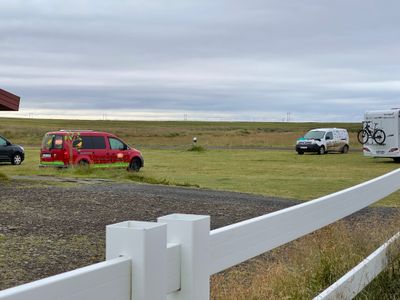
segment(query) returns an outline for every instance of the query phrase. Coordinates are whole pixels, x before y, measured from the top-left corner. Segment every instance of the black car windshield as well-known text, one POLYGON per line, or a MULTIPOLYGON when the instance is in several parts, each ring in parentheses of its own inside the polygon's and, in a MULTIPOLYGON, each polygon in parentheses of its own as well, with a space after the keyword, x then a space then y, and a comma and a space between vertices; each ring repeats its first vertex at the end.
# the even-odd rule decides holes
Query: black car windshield
POLYGON ((6 146, 7 144, 7 140, 4 138, 0 136, 0 146, 6 146))
POLYGON ((308 140, 315 139, 320 139, 320 140, 324 137, 325 133, 325 131, 318 131, 314 130, 316 131, 310 131, 303 137, 306 139, 310 139, 308 140))

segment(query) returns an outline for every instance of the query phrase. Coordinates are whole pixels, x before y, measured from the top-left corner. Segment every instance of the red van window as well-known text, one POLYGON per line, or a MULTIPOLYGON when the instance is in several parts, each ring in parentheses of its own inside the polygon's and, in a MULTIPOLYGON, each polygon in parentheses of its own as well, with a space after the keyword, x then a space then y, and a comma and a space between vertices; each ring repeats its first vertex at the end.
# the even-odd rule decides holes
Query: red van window
POLYGON ((54 138, 54 144, 53 148, 56 149, 62 149, 63 147, 63 136, 59 135, 56 135, 54 138))
POLYGON ((42 144, 42 148, 43 150, 58 149, 62 149, 63 147, 63 137, 62 135, 46 134, 43 140, 42 144))
POLYGON ((80 136, 74 143, 74 147, 80 149, 106 149, 105 138, 102 136, 80 136))
POLYGON ((93 149, 106 149, 105 138, 106 137, 100 136, 94 136, 93 135, 92 140, 93 149))
POLYGON ((124 150, 126 149, 126 145, 121 141, 115 138, 109 138, 110 148, 113 150, 124 150))

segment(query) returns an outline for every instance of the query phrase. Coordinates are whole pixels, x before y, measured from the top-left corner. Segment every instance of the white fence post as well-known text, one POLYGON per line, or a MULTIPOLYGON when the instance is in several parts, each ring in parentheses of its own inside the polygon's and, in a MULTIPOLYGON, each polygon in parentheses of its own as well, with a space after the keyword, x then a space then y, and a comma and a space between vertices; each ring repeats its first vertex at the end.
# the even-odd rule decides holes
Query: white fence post
POLYGON ((132 261, 132 274, 131 297, 135 300, 150 300, 166 299, 166 271, 167 267, 166 260, 167 250, 166 246, 167 228, 165 224, 150 222, 129 221, 106 226, 106 259, 108 260, 116 257, 123 256, 130 257, 132 261))
POLYGON ((181 300, 187 299, 196 300, 205 300, 209 299, 210 289, 209 279, 210 279, 210 216, 179 214, 172 214, 158 218, 158 222, 167 223, 167 239, 169 243, 173 243, 180 244, 181 250, 181 290, 168 294, 168 299, 181 300))

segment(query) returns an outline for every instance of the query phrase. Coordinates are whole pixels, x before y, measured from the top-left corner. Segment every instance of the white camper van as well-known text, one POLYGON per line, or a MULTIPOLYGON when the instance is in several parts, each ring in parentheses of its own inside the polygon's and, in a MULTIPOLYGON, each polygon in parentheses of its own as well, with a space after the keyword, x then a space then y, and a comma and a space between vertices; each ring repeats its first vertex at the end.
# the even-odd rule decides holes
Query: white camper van
POLYGON ((320 128, 311 130, 304 135, 304 137, 298 139, 296 145, 296 150, 299 155, 303 154, 306 152, 316 152, 319 154, 324 154, 328 152, 336 152, 347 153, 349 149, 349 137, 348 133, 346 129, 336 128, 320 128))
POLYGON ((378 157, 385 157, 394 159, 396 162, 400 162, 400 109, 396 108, 397 109, 388 110, 370 111, 365 113, 364 118, 362 134, 359 134, 359 139, 363 146, 363 152, 365 156, 378 157), (364 130, 367 129, 368 133, 364 130))

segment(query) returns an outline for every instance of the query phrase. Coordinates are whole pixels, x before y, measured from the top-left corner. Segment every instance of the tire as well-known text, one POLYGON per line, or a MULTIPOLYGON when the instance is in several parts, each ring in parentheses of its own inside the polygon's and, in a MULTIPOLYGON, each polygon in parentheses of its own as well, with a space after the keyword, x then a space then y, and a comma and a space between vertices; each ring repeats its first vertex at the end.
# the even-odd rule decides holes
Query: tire
POLYGON ((303 155, 305 153, 302 151, 297 151, 298 155, 303 155))
POLYGON ((393 158, 394 162, 396 163, 400 163, 400 157, 397 157, 393 158))
POLYGON ((358 132, 357 136, 359 143, 363 144, 363 145, 367 143, 369 139, 369 134, 367 130, 363 129, 358 132))
POLYGON ((318 151, 318 155, 322 155, 326 154, 326 151, 324 146, 321 146, 318 151))
POLYGON ((384 144, 384 143, 386 139, 386 135, 384 131, 380 129, 376 129, 374 133, 372 139, 373 137, 373 139, 376 143, 380 145, 384 144))
POLYGON ((90 165, 88 161, 83 159, 78 162, 78 167, 83 168, 89 168, 90 165))
POLYGON ((135 172, 139 172, 140 168, 142 167, 141 160, 138 158, 133 158, 129 165, 128 170, 131 171, 135 172))
POLYGON ((15 154, 14 154, 11 161, 12 165, 20 165, 22 162, 22 158, 21 154, 17 153, 15 154))
POLYGON ((342 149, 341 153, 344 154, 348 153, 349 149, 349 146, 348 145, 344 145, 342 149))

